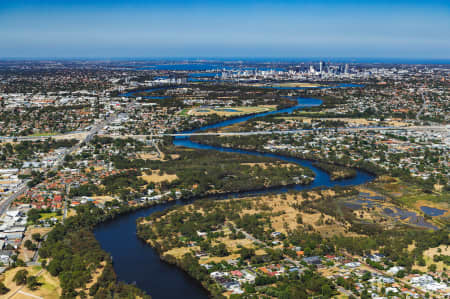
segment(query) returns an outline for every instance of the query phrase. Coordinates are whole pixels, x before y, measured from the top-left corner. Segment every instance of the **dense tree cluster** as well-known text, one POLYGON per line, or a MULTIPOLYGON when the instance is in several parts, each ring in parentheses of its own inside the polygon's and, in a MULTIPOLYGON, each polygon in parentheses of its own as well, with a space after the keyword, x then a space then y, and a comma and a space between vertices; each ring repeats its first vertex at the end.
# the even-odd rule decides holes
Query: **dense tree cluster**
POLYGON ((441 245, 447 246, 450 245, 449 234, 448 228, 434 232, 410 229, 405 230, 397 229, 399 230, 384 231, 380 233, 372 234, 368 237, 340 237, 336 236, 333 241, 336 245, 336 248, 342 248, 351 253, 362 255, 369 254, 372 250, 377 250, 381 253, 386 256, 386 258, 399 265, 405 267, 409 273, 413 265, 420 264, 424 260, 423 253, 426 249, 437 247, 441 245), (414 250, 408 250, 408 246, 414 244, 414 250))
POLYGON ((314 162, 313 164, 319 168, 323 170, 329 174, 332 180, 346 179, 356 177, 357 173, 355 169, 339 166, 339 165, 322 162, 314 162))
POLYGON ((303 177, 304 175, 313 176, 311 171, 302 167, 285 167, 278 165, 276 160, 262 157, 251 157, 244 155, 203 150, 201 151, 191 151, 171 148, 170 154, 179 155, 179 158, 162 161, 137 159, 131 160, 125 158, 121 156, 116 156, 112 158, 116 168, 120 169, 145 168, 156 170, 162 169, 169 174, 177 174, 178 180, 162 183, 162 189, 174 189, 172 188, 192 190, 194 186, 193 195, 203 195, 207 193, 222 193, 244 191, 291 184, 298 182, 308 183, 312 180, 303 177), (267 167, 261 167, 258 165, 252 166, 248 163, 267 163, 267 167))
POLYGON ((89 294, 95 298, 133 298, 137 296, 144 298, 149 298, 134 286, 117 283, 109 255, 102 250, 91 230, 97 224, 103 221, 114 218, 118 214, 125 213, 133 210, 133 208, 121 205, 108 212, 96 207, 90 203, 77 208, 77 215, 67 218, 64 224, 57 224, 49 234, 39 251, 41 257, 49 260, 49 264, 43 263, 46 269, 54 276, 58 276, 63 291, 62 298, 74 298, 78 295, 82 295, 76 289, 83 289, 88 282, 91 281, 93 272, 101 267, 105 264, 102 274, 98 280, 91 288, 89 294))

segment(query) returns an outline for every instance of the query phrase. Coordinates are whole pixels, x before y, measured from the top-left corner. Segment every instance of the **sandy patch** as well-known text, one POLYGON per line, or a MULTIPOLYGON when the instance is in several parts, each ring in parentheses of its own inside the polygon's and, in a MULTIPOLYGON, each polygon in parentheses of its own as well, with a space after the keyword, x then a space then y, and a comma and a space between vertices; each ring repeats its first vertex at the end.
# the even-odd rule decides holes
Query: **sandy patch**
POLYGON ((192 247, 184 247, 174 248, 164 252, 164 255, 171 255, 178 259, 180 259, 187 253, 195 252, 200 250, 200 247, 198 246, 194 246, 192 247))
POLYGON ((274 110, 271 106, 258 106, 250 107, 241 106, 237 107, 231 107, 209 108, 193 108, 186 113, 189 115, 206 115, 215 114, 223 116, 229 116, 249 114, 258 113, 274 110))
POLYGON ((28 298, 34 298, 18 292, 19 290, 29 294, 47 299, 55 299, 60 297, 61 293, 61 289, 59 285, 59 279, 50 275, 47 271, 43 270, 41 272, 41 267, 37 266, 38 267, 22 267, 11 269, 4 273, 1 277, 5 286, 11 290, 7 294, 2 297, 7 298, 12 298, 16 299, 21 298, 28 298), (12 280, 17 271, 22 269, 26 269, 30 275, 36 275, 39 273, 37 280, 42 284, 37 290, 31 290, 24 286, 17 286, 12 280), (9 297, 9 296, 16 292, 15 296, 9 297))
MULTIPOLYGON (((293 204, 298 204, 305 200, 300 194, 295 195, 291 194, 283 194, 285 195, 266 196, 262 197, 255 203, 251 209, 247 209, 240 212, 241 217, 245 214, 255 214, 259 213, 264 214, 270 214, 271 223, 274 230, 283 233, 287 233, 288 230, 296 229, 299 225, 308 226, 312 226, 314 230, 327 237, 338 234, 342 234, 346 236, 355 236, 359 235, 352 232, 347 232, 347 225, 339 222, 331 216, 325 214, 324 213, 320 224, 319 222, 322 214, 318 212, 314 213, 305 213, 298 210, 293 207, 293 204), (301 215, 303 224, 297 224, 297 216, 301 215), (325 224, 328 222, 332 224, 325 224)), ((315 192, 308 192, 308 199, 315 200, 319 198, 319 195, 315 192)), ((327 197, 336 194, 331 190, 325 190, 321 193, 327 197)))
POLYGON ((392 120, 391 121, 387 121, 387 124, 390 126, 405 127, 410 125, 411 124, 402 121, 398 121, 392 120))
POLYGON ((153 170, 151 175, 145 173, 140 177, 144 180, 149 183, 151 182, 155 183, 159 183, 165 181, 171 182, 178 179, 178 177, 176 174, 172 175, 173 174, 162 173, 162 175, 159 174, 161 173, 157 170, 153 170))
POLYGON ((93 199, 93 200, 98 202, 104 204, 107 202, 115 200, 116 199, 110 196, 92 196, 89 198, 93 199))
MULTIPOLYGON (((94 168, 93 166, 93 171, 96 172, 98 172, 103 170, 106 168, 103 166, 95 166, 94 168)), ((86 173, 90 173, 91 171, 91 167, 87 167, 89 168, 85 168, 84 171, 86 173)))
POLYGON ((67 217, 75 216, 77 213, 75 209, 70 208, 69 210, 68 208, 67 217))
POLYGON ((239 239, 233 240, 226 237, 222 237, 224 238, 217 238, 216 241, 219 242, 224 243, 226 246, 228 251, 231 252, 236 253, 241 249, 238 247, 255 248, 254 242, 248 239, 239 239))
POLYGON ((199 263, 202 264, 207 264, 212 262, 219 263, 223 261, 227 261, 232 259, 236 259, 240 257, 240 254, 231 254, 231 255, 223 257, 208 257, 200 258, 199 263))
POLYGON ((432 264, 436 264, 437 268, 438 273, 439 272, 443 271, 444 267, 448 269, 448 265, 447 267, 444 262, 440 261, 438 262, 434 262, 433 259, 434 255, 444 255, 449 256, 450 254, 450 246, 445 245, 441 245, 441 246, 433 248, 431 248, 423 252, 423 256, 426 264, 425 266, 414 265, 412 269, 417 269, 424 272, 428 272, 428 271, 427 267, 432 264), (440 248, 441 252, 437 252, 440 248))
POLYGON ((137 155, 138 157, 138 158, 146 160, 159 160, 160 158, 158 154, 159 153, 142 153, 137 155))

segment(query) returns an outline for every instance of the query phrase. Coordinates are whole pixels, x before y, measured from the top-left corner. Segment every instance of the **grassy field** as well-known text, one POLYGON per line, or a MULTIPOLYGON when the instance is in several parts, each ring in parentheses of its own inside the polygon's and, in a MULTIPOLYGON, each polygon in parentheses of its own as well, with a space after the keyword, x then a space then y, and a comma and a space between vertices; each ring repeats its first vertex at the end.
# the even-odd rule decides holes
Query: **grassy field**
MULTIPOLYGON (((224 257, 210 256, 201 257, 199 261, 200 264, 207 264, 213 262, 217 263, 223 261, 231 259, 235 259, 239 257, 239 251, 241 247, 254 248, 258 254, 263 254, 266 252, 264 250, 258 249, 254 242, 248 239, 238 239, 234 240, 229 238, 230 231, 228 228, 224 228, 225 237, 216 238, 212 245, 215 245, 221 242, 225 244, 230 254, 224 257)), ((171 249, 163 254, 171 255, 177 258, 182 258, 184 254, 200 250, 200 246, 195 246, 191 247, 179 247, 171 249)))
POLYGON ((141 153, 143 154, 138 154, 138 156, 140 159, 149 160, 160 160, 160 158, 157 153, 141 153))
POLYGON ((371 188, 393 200, 397 204, 414 211, 418 213, 418 215, 425 215, 421 208, 423 206, 445 210, 448 211, 442 215, 432 217, 432 222, 437 225, 442 227, 448 224, 450 216, 450 193, 447 191, 428 193, 423 192, 422 188, 413 184, 407 183, 398 178, 394 178, 387 176, 382 176, 370 184, 371 188))
POLYGON ((57 216, 57 213, 56 212, 53 212, 49 213, 41 213, 40 216, 40 220, 46 220, 54 217, 60 220, 62 219, 62 216, 57 216))
POLYGON ((399 190, 404 190, 399 192, 403 193, 398 197, 396 199, 408 207, 415 209, 419 211, 421 206, 427 206, 442 209, 448 210, 449 206, 450 194, 447 192, 435 193, 431 194, 424 193, 421 189, 414 186, 408 185, 401 182, 398 185, 399 190))
POLYGON ((450 247, 449 247, 445 245, 441 245, 441 246, 435 248, 431 248, 425 251, 424 252, 423 254, 426 265, 424 266, 420 266, 416 264, 413 268, 425 272, 427 271, 427 267, 432 264, 435 264, 437 268, 437 271, 443 271, 444 268, 448 268, 443 261, 435 262, 433 260, 434 255, 446 255, 446 256, 450 255, 450 247))
POLYGON ((40 266, 34 266, 32 267, 19 267, 11 269, 2 274, 0 278, 3 282, 10 290, 3 298, 12 298, 16 299, 23 298, 32 298, 35 296, 48 299, 53 299, 60 298, 61 292, 60 284, 58 278, 50 275, 47 271, 42 269, 40 266), (41 286, 36 290, 31 290, 26 287, 17 286, 12 280, 17 271, 22 269, 26 269, 28 271, 29 275, 38 276, 37 279, 41 286), (33 296, 31 296, 18 292, 18 291, 24 292, 33 296), (15 294, 11 296, 14 292, 15 294))
MULTIPOLYGON (((268 106, 263 106, 245 107, 241 106, 237 107, 205 108, 193 108, 186 112, 187 115, 205 115, 216 114, 222 116, 235 116, 249 114, 265 112, 271 111, 275 110, 275 106, 267 105, 268 106)), ((183 115, 183 110, 182 113, 183 115)))
MULTIPOLYGON (((308 198, 304 198, 299 195, 294 195, 288 194, 284 195, 264 196, 259 199, 257 204, 252 209, 244 210, 240 215, 249 214, 264 213, 266 208, 271 212, 272 216, 270 217, 272 225, 275 231, 285 233, 289 230, 297 229, 297 216, 301 216, 303 220, 303 225, 309 225, 325 237, 331 236, 335 234, 339 234, 355 236, 356 234, 347 231, 347 225, 337 222, 330 216, 324 215, 323 222, 330 220, 334 223, 330 225, 317 223, 321 216, 321 212, 307 213, 301 212, 293 207, 294 204, 298 204, 307 199, 313 200, 319 197, 313 192, 308 192, 308 198)), ((330 195, 334 194, 332 190, 323 192, 330 192, 330 195)))
POLYGON ((420 187, 410 183, 405 182, 400 179, 387 176, 382 176, 372 183, 371 186, 374 189, 383 193, 388 196, 392 197, 406 205, 410 207, 414 207, 414 203, 420 201, 424 201, 432 203, 448 203, 450 198, 450 194, 445 191, 441 192, 425 193, 423 191, 420 187))
POLYGON ((189 111, 192 109, 190 108, 184 108, 180 113, 180 115, 185 116, 187 116, 189 111))
POLYGON ((420 192, 417 194, 408 194, 399 198, 399 200, 403 202, 408 204, 420 202, 430 204, 434 206, 441 204, 446 204, 448 205, 450 198, 450 194, 446 193, 446 192, 439 194, 427 194, 420 192))
POLYGON ((141 178, 147 182, 149 183, 151 182, 155 183, 159 183, 165 181, 171 182, 179 178, 177 177, 179 176, 163 173, 160 176, 159 171, 155 171, 157 170, 153 171, 152 170, 152 174, 144 174, 141 178))

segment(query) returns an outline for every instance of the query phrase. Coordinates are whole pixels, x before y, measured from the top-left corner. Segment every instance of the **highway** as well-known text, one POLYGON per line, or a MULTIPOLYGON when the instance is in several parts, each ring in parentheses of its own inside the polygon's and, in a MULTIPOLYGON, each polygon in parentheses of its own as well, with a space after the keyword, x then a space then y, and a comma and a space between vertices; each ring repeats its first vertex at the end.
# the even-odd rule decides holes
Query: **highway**
POLYGON ((240 132, 203 132, 164 134, 140 135, 120 135, 109 134, 104 136, 120 138, 134 138, 139 139, 164 137, 164 136, 179 137, 202 136, 243 136, 260 135, 283 134, 290 134, 309 133, 319 131, 347 132, 368 131, 400 130, 423 131, 437 131, 450 132, 450 126, 411 126, 407 127, 389 126, 380 127, 374 126, 351 127, 343 128, 321 128, 309 129, 287 130, 260 131, 240 132))
POLYGON ((427 107, 426 100, 423 92, 422 95, 423 104, 421 108, 418 112, 416 116, 416 120, 418 121, 420 120, 420 116, 423 112, 424 109, 425 111, 426 105, 427 107))
MULTIPOLYGON (((286 130, 261 131, 241 132, 200 132, 190 133, 160 134, 161 137, 166 136, 230 136, 237 136, 260 135, 283 134, 292 134, 313 132, 320 131, 346 132, 359 131, 372 131, 395 130, 438 130, 442 131, 443 130, 447 131, 449 128, 449 126, 413 126, 408 127, 388 126, 378 127, 380 126, 363 126, 359 127, 333 128, 320 128, 308 129, 286 130)), ((154 135, 155 137, 158 135, 154 135)))
MULTIPOLYGON (((66 156, 76 151, 80 148, 82 144, 88 142, 105 126, 116 118, 116 115, 113 115, 106 120, 101 121, 94 125, 92 127, 90 131, 83 135, 84 137, 83 139, 71 148, 65 151, 55 162, 52 168, 46 171, 55 171, 63 162, 66 156)), ((24 180, 18 187, 15 191, 0 203, 0 216, 4 214, 13 201, 18 197, 25 193, 29 190, 28 182, 32 180, 24 180)), ((49 136, 45 136, 45 140, 49 138, 49 136)))
POLYGON ((91 131, 72 131, 74 132, 70 132, 63 134, 52 135, 32 136, 0 136, 0 142, 5 141, 33 141, 46 140, 51 138, 54 139, 76 139, 80 140, 85 138, 85 135, 89 133, 91 131))
MULTIPOLYGON (((196 136, 245 136, 260 135, 283 134, 295 134, 308 133, 320 131, 347 132, 370 131, 397 130, 430 131, 442 131, 448 133, 450 132, 450 125, 443 126, 410 126, 406 127, 390 126, 367 126, 340 128, 319 128, 309 129, 287 130, 260 131, 240 132, 200 132, 186 133, 164 134, 140 135, 106 135, 119 138, 147 138, 145 137, 155 138, 167 136, 177 137, 181 136, 185 137, 196 136)), ((104 127, 116 119, 117 115, 112 115, 107 119, 93 125, 89 132, 72 132, 67 134, 51 136, 21 137, 0 137, 0 141, 17 139, 18 141, 29 140, 44 140, 50 138, 74 138, 74 136, 81 138, 79 143, 78 143, 60 157, 51 170, 56 170, 67 154, 71 154, 79 149, 83 143, 87 143, 104 127)), ((18 188, 16 192, 0 203, 0 215, 2 215, 15 198, 28 191, 27 185, 28 181, 24 181, 18 188)))
POLYGON ((29 189, 27 185, 30 180, 25 180, 20 184, 15 192, 10 195, 0 203, 0 215, 3 215, 12 202, 18 197, 23 194, 29 189))
MULTIPOLYGON (((134 138, 142 138, 151 137, 160 138, 166 136, 173 136, 171 137, 182 136, 186 137, 193 136, 239 136, 260 135, 283 134, 294 134, 321 131, 335 131, 340 132, 363 131, 403 130, 420 131, 437 131, 450 132, 450 125, 431 125, 429 126, 364 126, 340 128, 318 128, 308 129, 286 130, 257 131, 241 132, 204 132, 182 133, 168 133, 144 135, 116 135, 110 134, 106 136, 121 138, 125 138, 129 137, 134 138)), ((85 142, 89 142, 95 134, 102 128, 98 129, 98 123, 88 132, 73 132, 65 134, 49 136, 20 137, 12 136, 0 136, 0 141, 16 140, 19 141, 30 141, 45 140, 50 138, 59 139, 79 139, 85 142)), ((108 123, 113 120, 109 120, 104 122, 105 126, 107 121, 108 123)))

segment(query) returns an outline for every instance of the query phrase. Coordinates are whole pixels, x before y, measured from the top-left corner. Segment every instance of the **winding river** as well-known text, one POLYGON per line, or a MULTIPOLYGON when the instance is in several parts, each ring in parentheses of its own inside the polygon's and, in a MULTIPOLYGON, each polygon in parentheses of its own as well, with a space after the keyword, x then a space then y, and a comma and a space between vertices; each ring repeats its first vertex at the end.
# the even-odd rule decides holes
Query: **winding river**
MULTIPOLYGON (((147 216, 155 212, 160 211, 177 204, 186 204, 181 202, 172 202, 155 206, 122 216, 98 226, 94 231, 96 237, 104 250, 110 253, 113 258, 115 270, 119 279, 128 283, 134 283, 156 299, 187 298, 208 298, 208 294, 198 283, 177 267, 161 261, 157 252, 136 236, 136 220, 141 217, 147 216)), ((226 195, 222 197, 241 197, 271 192, 283 193, 293 189, 297 190, 310 189, 316 187, 326 187, 356 185, 366 183, 374 178, 371 174, 358 170, 354 178, 336 181, 332 181, 327 173, 314 166, 310 161, 268 153, 262 153, 231 148, 217 147, 194 142, 187 137, 177 136, 174 140, 174 145, 187 147, 195 149, 204 149, 275 158, 310 168, 315 174, 315 180, 310 185, 296 185, 252 192, 244 192, 226 195)), ((321 105, 321 100, 309 98, 297 98, 297 105, 292 107, 258 114, 240 117, 200 128, 188 132, 197 132, 215 128, 219 128, 276 113, 290 113, 301 108, 321 105)))

